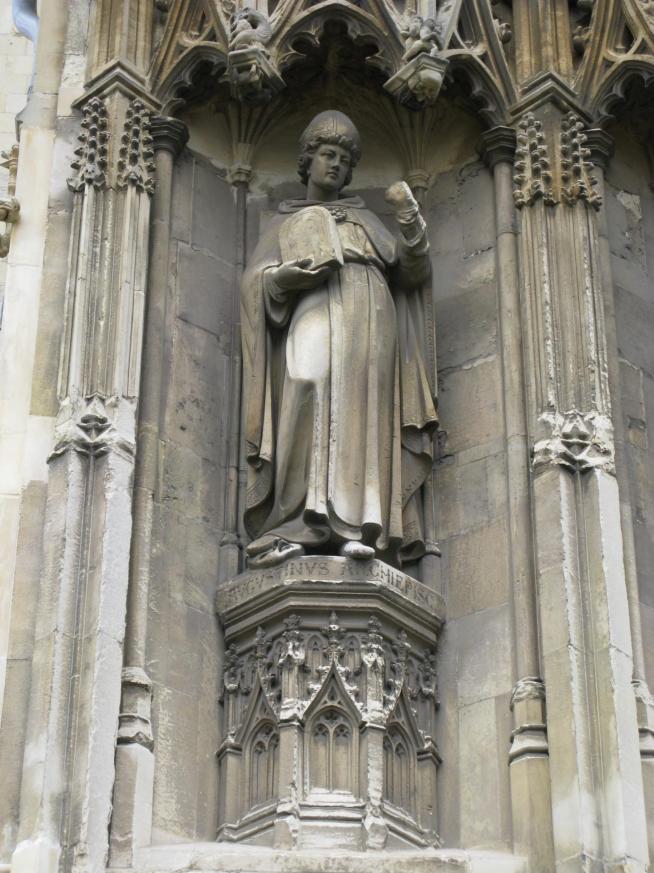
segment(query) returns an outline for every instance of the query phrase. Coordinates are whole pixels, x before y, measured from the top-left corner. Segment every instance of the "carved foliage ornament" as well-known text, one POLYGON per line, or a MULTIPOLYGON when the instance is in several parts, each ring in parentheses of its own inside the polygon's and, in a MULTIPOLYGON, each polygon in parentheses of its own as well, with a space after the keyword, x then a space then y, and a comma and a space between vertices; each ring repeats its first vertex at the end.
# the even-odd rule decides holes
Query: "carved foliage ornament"
POLYGON ((540 198, 549 207, 561 202, 571 206, 582 199, 595 209, 599 209, 602 203, 601 196, 595 189, 598 180, 592 173, 594 165, 590 160, 591 151, 587 146, 588 137, 585 125, 576 113, 570 111, 561 119, 558 147, 552 155, 542 125, 533 112, 527 112, 518 125, 514 169, 514 200, 517 207, 531 206, 540 198))
POLYGON ((74 153, 75 157, 71 164, 74 174, 68 180, 69 188, 75 192, 81 192, 89 185, 99 190, 111 187, 124 188, 133 186, 136 190, 152 194, 155 185, 154 178, 155 165, 153 143, 150 130, 152 118, 151 112, 139 98, 132 99, 127 106, 121 126, 120 137, 116 137, 116 151, 112 151, 114 132, 111 128, 116 126, 115 116, 109 112, 106 99, 94 96, 83 108, 82 130, 78 138, 80 144, 74 153))
POLYGON ((583 473, 595 468, 602 468, 612 473, 614 468, 613 428, 610 420, 607 416, 594 412, 583 414, 575 409, 562 414, 543 416, 549 423, 551 430, 551 437, 536 442, 533 453, 533 465, 535 469, 552 464, 565 467, 574 472, 583 473))
POLYGON ((126 187, 131 184, 138 190, 151 194, 155 188, 154 176, 155 168, 153 142, 150 129, 151 123, 151 114, 140 99, 133 99, 127 110, 122 134, 118 160, 118 187, 126 187))
POLYGON ((438 706, 438 698, 435 650, 414 651, 402 629, 398 630, 392 639, 385 635, 377 618, 370 616, 367 631, 352 631, 340 625, 336 612, 332 612, 321 631, 302 629, 300 616, 293 614, 284 619, 284 631, 269 636, 263 627, 258 628, 252 651, 239 652, 235 644, 230 644, 225 657, 223 702, 232 695, 237 705, 230 708, 233 719, 228 730, 232 736, 236 734, 245 715, 256 680, 263 690, 272 711, 279 717, 282 712, 285 694, 284 671, 296 669, 302 674, 297 689, 296 713, 303 715, 323 689, 330 675, 337 674, 342 688, 364 719, 385 722, 390 718, 402 693, 406 691, 414 709, 414 714, 425 737, 432 735, 432 720, 424 714, 438 706))
POLYGON ((80 144, 74 153, 76 157, 71 164, 75 173, 68 181, 69 188, 74 191, 82 191, 86 185, 91 185, 96 188, 103 188, 106 182, 107 160, 108 149, 107 144, 109 137, 107 108, 103 99, 94 96, 83 108, 83 118, 81 124, 82 131, 78 138, 80 144))

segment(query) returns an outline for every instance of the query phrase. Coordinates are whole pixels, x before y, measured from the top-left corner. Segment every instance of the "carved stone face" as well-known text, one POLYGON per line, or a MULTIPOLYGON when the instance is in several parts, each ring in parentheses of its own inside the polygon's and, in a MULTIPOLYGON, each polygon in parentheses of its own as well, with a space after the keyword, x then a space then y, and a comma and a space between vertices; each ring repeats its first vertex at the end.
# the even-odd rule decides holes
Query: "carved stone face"
POLYGON ((316 187, 325 191, 340 191, 344 185, 349 171, 351 160, 350 152, 341 146, 327 143, 319 146, 312 158, 309 173, 309 180, 316 187))

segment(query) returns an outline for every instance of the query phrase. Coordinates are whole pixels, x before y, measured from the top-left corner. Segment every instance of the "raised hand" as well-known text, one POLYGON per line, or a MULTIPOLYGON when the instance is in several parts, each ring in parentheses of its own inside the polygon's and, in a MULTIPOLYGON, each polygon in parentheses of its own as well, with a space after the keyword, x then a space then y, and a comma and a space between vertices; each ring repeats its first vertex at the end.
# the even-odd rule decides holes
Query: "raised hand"
POLYGON ((398 181, 389 187, 385 193, 385 199, 395 210, 396 214, 417 213, 419 209, 418 204, 414 197, 408 184, 403 181, 398 181))

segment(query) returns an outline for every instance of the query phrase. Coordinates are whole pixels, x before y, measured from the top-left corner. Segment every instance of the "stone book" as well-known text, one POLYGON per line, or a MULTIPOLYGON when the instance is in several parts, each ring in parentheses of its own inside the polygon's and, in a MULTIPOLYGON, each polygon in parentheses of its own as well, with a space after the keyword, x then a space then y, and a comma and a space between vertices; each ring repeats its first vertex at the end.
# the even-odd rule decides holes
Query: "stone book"
POLYGON ((321 206, 309 206, 290 216, 282 225, 279 235, 282 259, 286 261, 310 259, 312 268, 327 266, 338 267, 344 264, 342 251, 335 220, 327 209, 321 206))

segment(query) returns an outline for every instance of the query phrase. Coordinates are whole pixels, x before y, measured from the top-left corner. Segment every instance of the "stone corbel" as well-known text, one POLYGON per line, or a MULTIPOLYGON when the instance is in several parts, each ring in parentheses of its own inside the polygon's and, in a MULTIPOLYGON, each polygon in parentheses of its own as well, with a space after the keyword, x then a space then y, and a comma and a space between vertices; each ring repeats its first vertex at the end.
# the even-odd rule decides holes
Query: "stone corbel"
POLYGON ((402 67, 384 84, 384 88, 392 95, 398 99, 400 103, 418 108, 435 104, 441 91, 449 61, 437 53, 431 52, 418 54, 402 67))
POLYGON ((19 219, 20 205, 15 196, 19 147, 16 143, 9 151, 3 151, 1 156, 5 159, 0 165, 9 171, 9 177, 7 187, 7 196, 0 199, 0 219, 5 225, 5 230, 0 236, 0 258, 6 258, 9 252, 11 239, 14 226, 19 219))
POLYGON ((609 472, 614 472, 614 448, 612 423, 608 417, 595 412, 584 414, 574 409, 562 415, 546 416, 540 417, 551 427, 551 437, 535 442, 533 453, 533 466, 535 470, 546 465, 560 465, 574 472, 582 473, 599 467, 609 472))
POLYGON ((233 97, 239 101, 256 103, 269 101, 273 96, 284 88, 284 82, 276 67, 271 60, 269 54, 263 46, 252 46, 248 48, 230 51, 228 55, 228 77, 233 97))
POLYGON ((98 394, 93 394, 75 403, 67 399, 62 403, 55 428, 55 438, 50 460, 71 450, 90 457, 98 457, 112 450, 131 459, 135 452, 135 441, 132 423, 133 413, 131 409, 123 411, 121 407, 121 401, 117 398, 106 400, 98 394))

